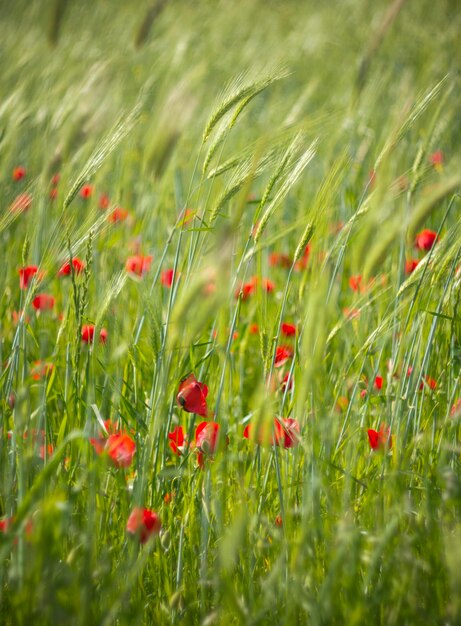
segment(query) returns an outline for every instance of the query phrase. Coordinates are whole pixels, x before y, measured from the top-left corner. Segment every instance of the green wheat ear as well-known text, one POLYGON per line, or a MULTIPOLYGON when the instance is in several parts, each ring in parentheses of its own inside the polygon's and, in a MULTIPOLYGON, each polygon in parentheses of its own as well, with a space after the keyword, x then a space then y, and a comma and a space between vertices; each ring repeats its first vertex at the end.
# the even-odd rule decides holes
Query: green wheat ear
POLYGON ((245 84, 245 75, 242 75, 232 81, 224 92, 221 99, 213 113, 212 113, 203 133, 202 142, 205 143, 218 122, 236 105, 240 105, 234 115, 229 120, 229 128, 233 126, 237 118, 250 101, 260 93, 266 89, 276 81, 286 77, 290 73, 286 70, 280 70, 261 79, 245 84))

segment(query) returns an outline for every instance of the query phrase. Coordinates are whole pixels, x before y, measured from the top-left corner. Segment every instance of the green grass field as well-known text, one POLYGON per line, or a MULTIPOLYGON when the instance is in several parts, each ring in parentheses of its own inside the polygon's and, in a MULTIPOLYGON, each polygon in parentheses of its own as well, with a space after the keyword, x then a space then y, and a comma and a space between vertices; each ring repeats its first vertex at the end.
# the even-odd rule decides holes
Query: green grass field
POLYGON ((1 327, 0 332, 0 624, 91 626, 176 624, 456 626, 461 623, 461 201, 460 115, 461 9, 457 0, 215 1, 157 0, 135 3, 124 0, 24 2, 0 2, 1 327))

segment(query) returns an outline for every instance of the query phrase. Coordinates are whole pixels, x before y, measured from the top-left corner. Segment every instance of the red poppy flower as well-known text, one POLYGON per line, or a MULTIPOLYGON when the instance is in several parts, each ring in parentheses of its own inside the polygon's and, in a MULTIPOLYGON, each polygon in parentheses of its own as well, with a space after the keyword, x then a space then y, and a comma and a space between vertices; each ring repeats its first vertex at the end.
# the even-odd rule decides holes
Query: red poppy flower
MULTIPOLYGON (((92 343, 94 338, 95 329, 95 325, 89 324, 91 325, 83 325, 81 331, 81 340, 85 343, 92 343)), ((103 328, 100 330, 99 341, 102 343, 106 343, 108 334, 107 329, 103 328)))
POLYGON ((283 527, 283 520, 281 515, 277 515, 274 521, 275 525, 280 528, 283 527))
POLYGON ((297 420, 292 418, 286 418, 282 420, 283 435, 283 439, 279 440, 278 445, 282 444, 285 449, 289 449, 297 446, 299 442, 300 428, 299 424, 297 420))
POLYGON ((110 200, 108 195, 104 193, 102 193, 99 197, 98 205, 101 210, 104 210, 108 208, 110 204, 110 200))
POLYGON ((450 413, 451 417, 457 417, 461 416, 461 398, 460 398, 456 400, 451 408, 450 413))
POLYGON ((407 259, 405 263, 405 274, 410 275, 416 268, 419 262, 417 259, 407 259))
POLYGON ((390 429, 383 424, 378 431, 371 429, 367 430, 370 446, 374 450, 383 450, 392 448, 392 438, 390 434, 390 429))
POLYGON ((81 331, 81 338, 83 342, 88 343, 92 343, 94 338, 95 326, 93 325, 83 325, 81 331))
POLYGON ((128 435, 120 432, 109 436, 105 445, 105 450, 116 466, 117 467, 127 468, 131 465, 136 449, 136 445, 132 438, 128 435))
POLYGON ((444 160, 444 156, 442 151, 440 150, 436 150, 430 157, 430 161, 432 165, 433 165, 435 169, 440 170, 442 167, 444 160))
POLYGON ((288 391, 292 390, 293 386, 293 376, 290 375, 290 372, 287 372, 283 378, 281 384, 282 391, 288 388, 288 391))
POLYGON ((434 231, 429 229, 425 229, 417 234, 415 240, 415 247, 422 251, 430 251, 436 241, 437 237, 437 233, 434 231))
POLYGON ((18 181, 22 179, 26 176, 26 169, 22 166, 18 166, 13 169, 12 177, 14 181, 18 181))
POLYGON ((349 285, 351 289, 355 292, 358 292, 363 290, 363 279, 361 275, 354 275, 349 278, 349 285))
POLYGON ((422 380, 419 386, 419 390, 423 390, 425 382, 428 385, 431 390, 435 390, 437 388, 437 384, 436 380, 435 380, 429 376, 425 376, 424 379, 424 383, 422 380))
POLYGON ((252 424, 248 424, 244 430, 243 437, 249 439, 254 439, 259 445, 269 444, 271 445, 282 446, 286 449, 294 447, 298 444, 300 429, 298 421, 292 418, 288 418, 280 420, 274 417, 273 424, 273 432, 269 437, 267 430, 263 427, 259 429, 255 437, 253 434, 253 428, 252 424))
POLYGON ((287 337, 293 336, 296 334, 297 330, 296 326, 292 324, 283 322, 285 323, 282 323, 281 328, 282 334, 286 336, 287 337))
MULTIPOLYGON (((247 300, 249 296, 255 292, 259 284, 259 280, 257 276, 253 276, 250 280, 245 283, 238 288, 235 293, 235 297, 239 298, 242 293, 242 300, 247 300)), ((268 293, 272 292, 275 288, 275 284, 269 279, 263 278, 261 282, 261 288, 268 293)))
POLYGON ((38 266, 27 266, 19 269, 20 283, 20 289, 27 289, 33 278, 38 272, 38 266))
POLYGON ((276 367, 280 367, 290 359, 293 357, 293 350, 289 346, 281 345, 276 348, 276 351, 274 365, 276 367))
POLYGON ((32 195, 25 193, 18 195, 10 206, 9 208, 10 212, 15 213, 21 213, 26 212, 30 209, 32 202, 32 195))
POLYGON ((161 522, 157 513, 151 510, 139 507, 135 507, 132 511, 127 521, 126 530, 131 536, 139 537, 140 544, 145 544, 153 535, 158 535, 161 529, 161 522))
POLYGON ((262 281, 262 289, 268 293, 271 293, 275 288, 275 283, 269 279, 265 278, 263 278, 262 281))
POLYGON ((346 318, 350 320, 355 319, 360 317, 360 313, 361 313, 360 309, 346 307, 342 310, 343 314, 346 318))
POLYGON ((195 445, 198 451, 198 464, 201 469, 204 469, 204 464, 205 458, 213 456, 216 450, 219 436, 219 425, 215 422, 202 422, 197 427, 195 433, 195 445))
POLYGON ((383 383, 383 379, 381 376, 377 376, 375 377, 374 386, 378 391, 382 389, 383 383))
POLYGON ((54 368, 53 364, 49 362, 44 362, 40 360, 35 361, 31 370, 31 376, 33 380, 39 380, 45 378, 51 374, 54 368))
POLYGON ((196 212, 189 208, 187 208, 179 214, 178 219, 179 221, 178 226, 185 225, 193 220, 196 214, 196 212))
POLYGON ((14 518, 12 517, 5 517, 7 518, 0 519, 0 532, 4 534, 6 534, 8 531, 11 524, 14 520, 14 518))
POLYGON ((135 255, 128 258, 126 262, 126 271, 131 274, 139 277, 143 277, 149 270, 153 257, 151 256, 135 255))
POLYGON ((187 412, 194 413, 206 417, 209 415, 209 410, 207 406, 206 399, 208 392, 208 388, 206 384, 198 382, 194 374, 191 374, 181 381, 176 399, 179 406, 187 412))
POLYGON ((254 323, 249 326, 249 333, 252 334, 258 334, 259 332, 259 327, 257 323, 254 323))
POLYGON ((169 288, 171 288, 173 281, 174 274, 174 270, 172 267, 171 269, 167 269, 161 272, 161 284, 169 288))
POLYGON ((238 299, 242 293, 242 300, 247 300, 250 295, 255 292, 257 285, 257 279, 254 277, 239 287, 235 292, 235 297, 238 299))
POLYGON ((219 432, 219 424, 215 422, 201 422, 197 427, 195 433, 195 445, 200 451, 208 455, 212 455, 215 453, 217 445, 219 432))
POLYGON ((84 184, 81 188, 79 193, 81 198, 85 199, 89 199, 92 196, 93 192, 93 186, 89 184, 84 184))
POLYGON ((287 254, 272 252, 269 256, 269 266, 277 266, 285 268, 290 268, 292 264, 292 260, 287 254))
POLYGON ((59 276, 66 276, 70 275, 72 270, 71 268, 73 266, 75 274, 80 274, 85 268, 85 263, 81 260, 76 257, 72 259, 72 266, 69 261, 64 263, 59 270, 58 273, 59 276))
POLYGON ((39 311, 44 310, 52 310, 54 306, 55 302, 55 298, 48 294, 39 294, 32 300, 32 305, 35 309, 39 311))
POLYGON ((127 210, 120 207, 116 207, 108 216, 107 218, 110 223, 114 224, 122 222, 128 219, 129 213, 127 210))
POLYGON ((49 195, 50 200, 54 200, 57 198, 58 194, 58 189, 55 187, 54 187, 50 190, 49 195))
POLYGON ((54 186, 57 186, 59 182, 61 177, 59 173, 55 173, 57 174, 54 174, 51 180, 51 184, 54 186))
POLYGON ((172 432, 168 433, 169 445, 174 454, 178 456, 182 455, 182 449, 185 444, 186 439, 184 433, 182 426, 176 426, 172 432))

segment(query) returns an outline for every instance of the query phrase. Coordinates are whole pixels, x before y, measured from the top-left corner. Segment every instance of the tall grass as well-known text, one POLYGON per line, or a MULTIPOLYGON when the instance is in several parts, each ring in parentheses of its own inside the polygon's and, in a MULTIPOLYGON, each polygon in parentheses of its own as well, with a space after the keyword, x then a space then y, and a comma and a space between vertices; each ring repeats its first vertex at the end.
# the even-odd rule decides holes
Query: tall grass
POLYGON ((0 133, 1 208, 0 467, 0 622, 6 624, 408 624, 459 624, 461 617, 460 538, 461 486, 460 463, 461 278, 459 69, 461 16, 454 2, 330 2, 171 2, 133 3, 51 3, 46 12, 39 3, 13 3, 2 10, 0 133), (191 444, 203 419, 220 424, 217 450, 200 465, 192 444, 177 457, 170 448, 168 434, 181 425, 191 444), (137 452, 128 468, 118 467, 89 440, 108 438, 109 420, 134 440, 137 452), (177 396, 181 380, 192 372, 208 387, 208 418, 181 409, 177 396), (125 529, 134 506, 157 511, 163 524, 161 532, 143 545, 125 529), (301 430, 292 448, 274 444, 274 419, 296 419, 301 430), (366 431, 389 427, 392 441, 372 451, 366 431), (415 237, 424 228, 437 232, 436 244, 428 252, 415 249, 415 237), (128 256, 151 255, 150 267, 136 275, 125 270, 128 256), (39 270, 27 289, 20 290, 18 268, 31 264, 39 270), (32 302, 40 292, 54 295, 54 309, 36 312, 32 302), (78 257, 86 270, 58 277, 60 266, 78 257), (31 195, 28 211, 11 210, 19 194, 31 195), (289 346, 292 356, 280 367, 277 347, 289 346), (94 342, 81 341, 86 326, 94 325, 94 342), (405 273, 407 259, 420 261, 413 273, 405 273), (15 182, 12 171, 24 165, 25 177, 15 182), (296 325, 296 335, 284 336, 286 322, 296 325), (173 270, 172 285, 166 286, 163 271, 173 270), (443 151, 443 164, 430 160, 437 150, 443 151), (86 184, 94 191, 85 199, 80 193, 86 184), (249 424, 254 436, 242 437, 249 424))

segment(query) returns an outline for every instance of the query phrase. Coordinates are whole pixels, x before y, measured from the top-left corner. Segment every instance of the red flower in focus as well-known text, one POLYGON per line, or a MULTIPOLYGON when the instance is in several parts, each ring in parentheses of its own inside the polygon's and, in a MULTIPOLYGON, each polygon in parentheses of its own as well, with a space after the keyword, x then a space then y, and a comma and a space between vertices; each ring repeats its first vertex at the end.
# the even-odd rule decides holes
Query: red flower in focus
POLYGON ((20 283, 20 289, 27 289, 34 276, 38 273, 38 266, 27 266, 19 269, 20 283))
POLYGON ((12 177, 14 181, 18 181, 22 179, 26 176, 26 169, 22 166, 18 166, 13 169, 12 177))
POLYGON ((31 376, 33 380, 39 380, 45 378, 51 374, 54 368, 53 364, 49 362, 43 362, 40 360, 35 361, 31 370, 31 376))
POLYGON ((419 262, 417 259, 407 259, 405 263, 405 274, 410 275, 416 268, 419 262))
POLYGON ((390 429, 383 424, 378 431, 371 429, 367 430, 370 446, 374 450, 383 450, 392 448, 392 438, 390 433, 390 429))
POLYGON ((429 251, 433 246, 437 238, 437 233, 434 231, 429 229, 425 229, 416 235, 415 242, 415 247, 422 251, 429 251))
POLYGON ((104 449, 117 467, 127 468, 131 465, 136 449, 136 444, 130 436, 121 432, 109 436, 105 445, 104 449))
POLYGON ((276 367, 280 367, 290 359, 293 355, 293 350, 289 346, 281 345, 276 348, 275 358, 274 365, 276 367))
POLYGON ((283 322, 285 323, 282 323, 281 328, 282 334, 286 336, 287 337, 293 336, 296 334, 297 330, 296 326, 292 324, 283 322))
POLYGON ((176 426, 172 432, 168 433, 169 445, 173 453, 179 457, 182 453, 182 448, 184 447, 186 440, 182 426, 176 426))
POLYGON ((153 257, 151 256, 135 255, 128 258, 126 262, 126 271, 131 274, 139 277, 143 277, 149 270, 153 257))
POLYGON ((162 271, 161 276, 161 284, 165 286, 166 287, 171 288, 173 282, 174 274, 174 270, 175 269, 172 268, 162 271))
POLYGON ((127 521, 126 530, 131 536, 139 537, 140 544, 145 544, 153 535, 158 535, 161 529, 161 522, 158 514, 151 510, 139 507, 135 507, 132 511, 127 521))
POLYGON ((79 194, 82 199, 88 199, 92 196, 93 192, 93 186, 89 184, 86 184, 81 187, 79 194))
MULTIPOLYGON (((91 325, 83 325, 81 331, 81 340, 85 343, 92 343, 94 338, 95 329, 95 325, 89 324, 91 325)), ((102 343, 106 343, 108 334, 107 329, 103 328, 100 330, 99 341, 102 343)))
POLYGON ((55 298, 48 294, 39 294, 32 300, 32 305, 37 311, 46 310, 52 310, 54 306, 55 302, 55 298))
POLYGON ((81 260, 76 257, 72 259, 72 264, 69 261, 64 263, 59 270, 58 273, 59 276, 67 276, 71 274, 73 265, 74 272, 79 275, 85 268, 85 263, 81 260))
POLYGON ((444 160, 444 156, 442 151, 440 150, 436 150, 430 157, 430 161, 433 166, 435 169, 441 171, 444 160))
POLYGON ((180 382, 177 397, 177 402, 180 407, 187 412, 194 413, 206 418, 210 413, 206 402, 206 398, 208 394, 208 388, 206 384, 198 382, 194 374, 190 374, 180 382))
POLYGON ((108 208, 110 204, 110 200, 108 195, 104 193, 102 193, 99 198, 98 205, 101 210, 104 210, 108 208))
POLYGON ((32 202, 32 195, 25 193, 18 195, 10 206, 9 211, 13 213, 21 213, 26 212, 30 209, 32 202))
POLYGON ((107 218, 110 223, 114 224, 119 223, 124 221, 128 219, 129 214, 128 210, 124 209, 120 207, 116 207, 108 216, 107 218))

